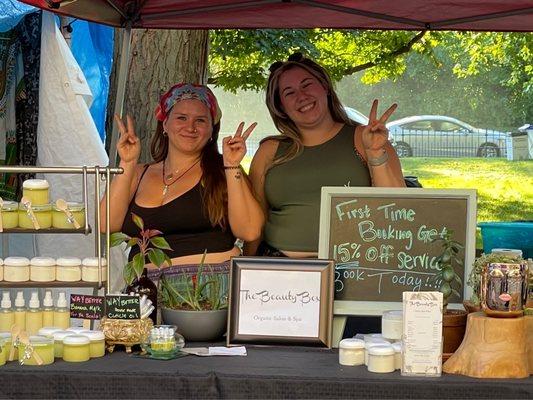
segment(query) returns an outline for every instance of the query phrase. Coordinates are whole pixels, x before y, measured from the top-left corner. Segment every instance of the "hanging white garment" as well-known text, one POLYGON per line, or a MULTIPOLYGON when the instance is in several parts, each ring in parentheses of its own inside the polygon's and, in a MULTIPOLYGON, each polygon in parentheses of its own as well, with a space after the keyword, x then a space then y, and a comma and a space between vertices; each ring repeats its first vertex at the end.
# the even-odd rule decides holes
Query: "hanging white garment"
MULTIPOLYGON (((38 166, 108 166, 108 158, 89 111, 92 95, 86 80, 56 24, 53 13, 43 12, 42 21, 38 137, 38 166)), ((78 235, 36 235, 38 255, 57 257, 66 256, 87 257, 95 255, 95 240, 93 232, 90 236, 78 235)), ((82 201, 82 175, 46 174, 45 178, 50 182, 50 201, 62 198, 68 201, 82 201)), ((94 177, 90 175, 88 216, 94 232, 96 228, 94 221, 95 195, 94 190, 94 177)), ((122 273, 118 272, 114 277, 121 280, 122 273)), ((120 262, 111 265, 125 265, 120 262)))

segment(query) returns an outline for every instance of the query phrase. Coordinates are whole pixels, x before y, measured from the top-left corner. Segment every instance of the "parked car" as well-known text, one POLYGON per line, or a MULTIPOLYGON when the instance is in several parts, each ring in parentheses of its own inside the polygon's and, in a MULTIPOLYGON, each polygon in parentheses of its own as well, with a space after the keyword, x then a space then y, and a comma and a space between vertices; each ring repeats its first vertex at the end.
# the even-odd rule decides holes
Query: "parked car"
POLYGON ((400 157, 421 156, 448 157, 456 157, 460 156, 497 157, 503 156, 506 150, 506 143, 511 134, 498 131, 476 128, 462 121, 451 117, 435 115, 422 115, 420 116, 412 116, 393 121, 387 124, 392 141, 400 157))
POLYGON ((354 121, 364 125, 368 124, 368 117, 359 111, 355 109, 350 107, 344 106, 344 108, 349 118, 354 121))

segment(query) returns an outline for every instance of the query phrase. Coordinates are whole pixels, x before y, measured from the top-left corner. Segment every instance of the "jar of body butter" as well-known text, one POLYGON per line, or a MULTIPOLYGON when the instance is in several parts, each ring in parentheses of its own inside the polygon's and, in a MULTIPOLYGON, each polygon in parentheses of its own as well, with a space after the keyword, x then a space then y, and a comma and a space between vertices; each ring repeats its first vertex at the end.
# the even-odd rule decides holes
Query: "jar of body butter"
POLYGON ((81 259, 74 257, 61 257, 56 260, 57 269, 56 272, 56 280, 64 282, 73 282, 81 280, 81 259))
MULTIPOLYGON (((52 224, 51 204, 37 205, 33 205, 32 203, 31 208, 40 228, 38 229, 42 229, 51 228, 52 224)), ((25 206, 20 202, 18 213, 18 221, 19 227, 27 229, 36 229, 36 228, 25 206)))
POLYGON ((63 360, 67 362, 84 362, 90 360, 90 340, 88 337, 80 335, 68 335, 63 340, 63 360))
MULTIPOLYGON (((82 264, 82 280, 86 282, 99 282, 99 278, 98 257, 89 257, 83 259, 82 264)), ((102 271, 101 280, 104 283, 107 279, 107 273, 106 260, 105 258, 101 258, 102 271)))
POLYGON ((47 180, 41 179, 28 179, 23 182, 23 196, 30 200, 33 206, 43 205, 49 203, 49 184, 47 180))
POLYGON ((402 356, 402 342, 400 341, 398 342, 394 342, 392 345, 393 348, 395 353, 394 355, 395 365, 395 369, 397 370, 401 370, 403 357, 402 356))
POLYGON ((7 257, 4 261, 4 280, 10 282, 24 282, 29 280, 30 276, 30 260, 25 257, 7 257))
POLYGON ((11 201, 4 201, 1 212, 2 221, 2 225, 3 229, 7 229, 16 228, 18 225, 18 203, 11 201))
POLYGON ((30 351, 26 353, 26 346, 21 343, 18 348, 19 358, 21 364, 34 366, 39 365, 37 361, 33 355, 33 353, 37 353, 43 362, 42 366, 54 363, 54 343, 53 339, 42 336, 29 336, 29 342, 33 348, 33 352, 30 351))
POLYGON ((33 257, 30 262, 30 280, 38 282, 48 282, 55 281, 56 277, 56 262, 54 258, 48 257, 33 257))
POLYGON ((90 357, 93 358, 101 357, 105 355, 105 336, 102 331, 92 330, 85 331, 81 331, 80 334, 89 338, 90 340, 90 357))
POLYGON ((389 311, 384 311, 382 317, 382 334, 384 338, 398 340, 402 338, 403 328, 403 311, 399 310, 393 310, 389 311))
POLYGON ((395 368, 395 360, 394 356, 395 352, 391 344, 387 345, 383 345, 371 346, 368 350, 369 354, 368 361, 368 371, 376 373, 387 373, 394 372, 395 368))
POLYGON ((54 345, 54 354, 55 358, 62 358, 63 356, 63 341, 65 337, 74 335, 74 333, 69 331, 63 330, 58 330, 53 333, 54 345))
POLYGON ((339 342, 339 364, 344 365, 351 366, 362 365, 364 364, 365 356, 365 344, 363 340, 357 339, 344 339, 339 342))
POLYGON ((81 226, 85 226, 85 207, 83 203, 73 202, 67 202, 68 210, 70 210, 73 220, 69 219, 69 216, 62 210, 58 209, 56 205, 52 205, 52 227, 60 229, 75 229, 74 220, 81 226))

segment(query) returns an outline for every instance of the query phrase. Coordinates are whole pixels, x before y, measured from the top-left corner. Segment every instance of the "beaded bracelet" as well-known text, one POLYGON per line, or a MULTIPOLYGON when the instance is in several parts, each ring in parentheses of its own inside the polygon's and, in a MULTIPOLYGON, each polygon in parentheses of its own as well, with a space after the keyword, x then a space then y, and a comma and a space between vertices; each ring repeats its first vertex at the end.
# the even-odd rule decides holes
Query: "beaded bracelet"
POLYGON ((241 169, 241 168, 240 164, 239 166, 224 166, 225 171, 226 170, 241 169))
POLYGON ((369 157, 367 161, 368 165, 373 166, 379 166, 387 162, 389 158, 388 153, 385 149, 383 153, 381 156, 380 156, 373 158, 374 157, 369 157))

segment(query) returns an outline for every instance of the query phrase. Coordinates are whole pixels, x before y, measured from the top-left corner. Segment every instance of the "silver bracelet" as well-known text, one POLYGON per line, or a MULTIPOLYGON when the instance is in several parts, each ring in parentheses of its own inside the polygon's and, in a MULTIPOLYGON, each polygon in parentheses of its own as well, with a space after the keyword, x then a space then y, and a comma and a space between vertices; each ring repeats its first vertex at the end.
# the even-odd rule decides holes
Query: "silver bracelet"
POLYGON ((387 162, 389 158, 388 153, 385 149, 383 153, 381 156, 375 157, 368 157, 367 161, 368 165, 375 167, 378 166, 382 165, 387 162))

